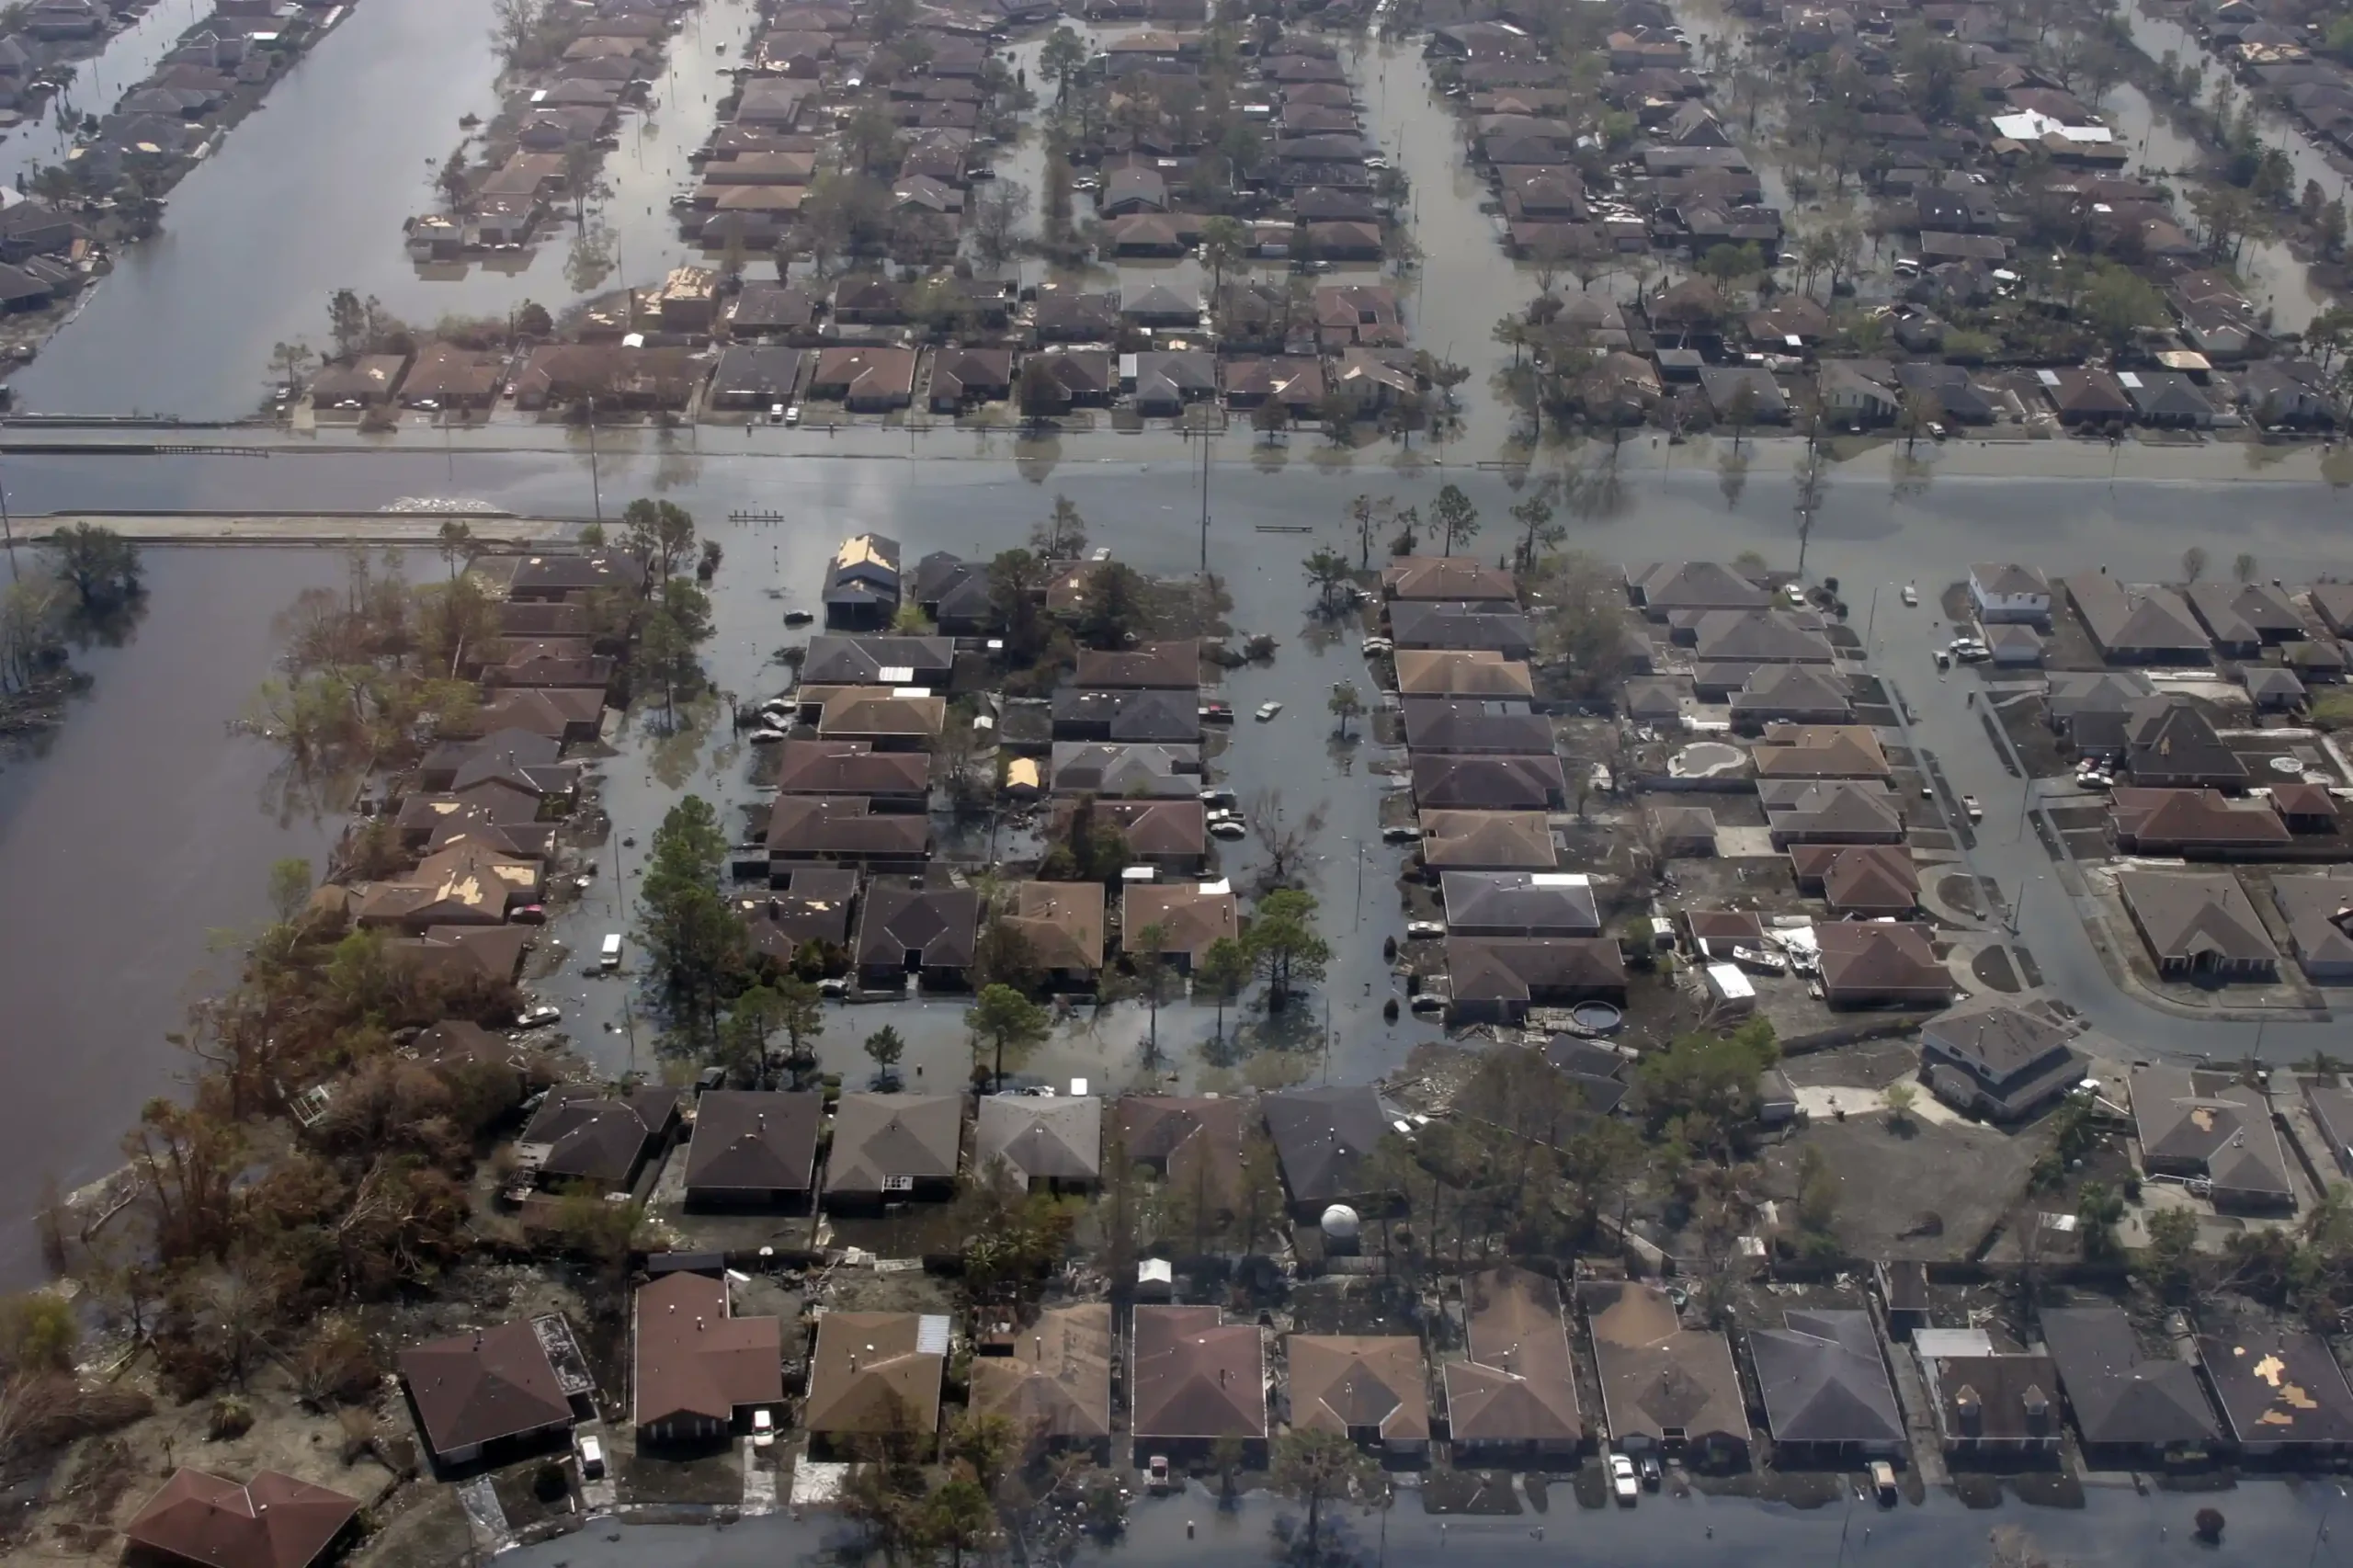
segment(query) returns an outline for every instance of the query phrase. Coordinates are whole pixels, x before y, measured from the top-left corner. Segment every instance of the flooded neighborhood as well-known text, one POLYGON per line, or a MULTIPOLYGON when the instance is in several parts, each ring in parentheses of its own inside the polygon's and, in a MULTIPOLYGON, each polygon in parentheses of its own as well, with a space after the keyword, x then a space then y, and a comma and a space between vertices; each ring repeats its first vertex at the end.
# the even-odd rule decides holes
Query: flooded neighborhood
POLYGON ((2353 1446, 2353 560, 2345 550, 2353 19, 2321 0, 1840 6, 1716 0, 39 0, 0 15, 0 883, 17 1090, 0 1116, 0 1552, 55 1564, 1155 1563, 1211 1556, 1319 1568, 1445 1559, 2078 1565, 2289 1557, 2330 1563, 2353 1446))

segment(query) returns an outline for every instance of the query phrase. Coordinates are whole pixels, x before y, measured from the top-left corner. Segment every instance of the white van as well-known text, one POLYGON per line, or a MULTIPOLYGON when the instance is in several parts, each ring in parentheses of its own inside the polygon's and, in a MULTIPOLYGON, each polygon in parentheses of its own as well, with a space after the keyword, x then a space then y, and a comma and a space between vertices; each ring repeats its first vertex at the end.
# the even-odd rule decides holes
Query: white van
POLYGON ((622 950, 622 937, 619 934, 608 934, 601 944, 599 968, 606 971, 616 971, 620 965, 622 950))

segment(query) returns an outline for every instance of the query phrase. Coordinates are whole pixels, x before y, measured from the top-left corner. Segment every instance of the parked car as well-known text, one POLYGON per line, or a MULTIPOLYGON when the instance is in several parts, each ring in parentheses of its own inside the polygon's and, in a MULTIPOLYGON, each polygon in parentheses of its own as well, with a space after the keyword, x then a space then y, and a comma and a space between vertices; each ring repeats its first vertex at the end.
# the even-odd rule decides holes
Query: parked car
POLYGON ((784 422, 789 428, 796 426, 801 422, 802 413, 801 405, 796 403, 786 406, 784 413, 784 422))
POLYGON ((1805 589, 1801 583, 1791 582, 1784 586, 1784 596, 1792 608, 1804 608, 1807 603, 1805 589))
POLYGON ((582 1474, 585 1480, 601 1480, 606 1473, 606 1463, 600 1439, 595 1435, 583 1435, 578 1437, 577 1447, 582 1474))
POLYGON ((1897 1500, 1897 1490, 1895 1475, 1892 1466, 1887 1460, 1874 1460, 1870 1467, 1870 1475, 1876 1498, 1883 1506, 1893 1506, 1897 1500))
POLYGON ((1154 1495, 1164 1495, 1171 1490, 1171 1470, 1169 1459, 1165 1455, 1154 1454, 1148 1459, 1148 1487, 1154 1495))
POLYGON ((1410 921, 1405 928, 1408 938, 1416 939, 1442 938, 1446 934, 1446 927, 1442 922, 1423 920, 1410 921))
POLYGON ((599 969, 608 971, 618 970, 621 962, 623 940, 619 933, 606 935, 602 940, 599 956, 599 969))
POLYGON ((1638 1469, 1643 1484, 1646 1489, 1656 1491, 1662 1486, 1663 1473, 1659 1460, 1654 1452, 1645 1450, 1638 1459, 1638 1469))
POLYGON ((1383 828, 1381 835, 1383 841, 1393 844, 1414 843, 1419 840, 1423 835, 1418 827, 1411 824, 1394 824, 1383 828))
POLYGON ((1207 830, 1212 836, 1228 841, 1238 840, 1246 836, 1248 830, 1241 821, 1228 817, 1208 824, 1207 830))
POLYGON ((765 1408, 754 1411, 752 1421, 753 1443, 756 1449, 767 1449, 773 1446, 775 1439, 774 1415, 772 1412, 765 1408))
POLYGON ((1918 603, 1918 596, 1915 586, 1908 583, 1902 587, 1900 596, 1903 604, 1908 608, 1916 607, 1918 603))
POLYGON ((537 1004, 523 1008, 517 1017, 517 1027, 528 1029, 544 1027, 560 1022, 562 1015, 560 1007, 548 1004, 537 1004))
POLYGON ((1982 820, 1983 811, 1977 798, 1970 794, 1965 794, 1962 798, 1962 807, 1970 822, 1976 823, 1982 820))
POLYGON ((1198 710, 1199 719, 1205 723, 1231 723, 1234 718, 1233 710, 1230 704, 1221 701, 1214 701, 1199 705, 1198 710))
POLYGON ((1260 705, 1256 710, 1254 716, 1259 722, 1269 722, 1279 715, 1284 705, 1280 700, 1270 700, 1260 705))
POLYGON ((1632 1506, 1639 1499, 1640 1486, 1632 1460, 1623 1454, 1612 1454, 1609 1458, 1609 1473, 1611 1491, 1617 1501, 1623 1506, 1632 1506))

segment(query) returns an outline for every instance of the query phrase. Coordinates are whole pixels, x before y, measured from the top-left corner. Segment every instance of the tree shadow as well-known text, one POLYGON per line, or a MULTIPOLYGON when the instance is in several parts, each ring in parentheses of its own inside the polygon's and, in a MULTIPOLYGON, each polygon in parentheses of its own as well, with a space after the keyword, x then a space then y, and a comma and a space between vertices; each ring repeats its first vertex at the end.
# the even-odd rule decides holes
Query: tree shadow
POLYGON ((1727 449, 1717 461, 1718 484, 1728 510, 1737 510, 1747 481, 1750 461, 1744 452, 1727 449))
POLYGON ((1061 442, 1057 434, 1031 434, 1017 439, 1015 445, 1015 460, 1017 470, 1023 479, 1035 485, 1042 486, 1054 472, 1062 459, 1061 442))

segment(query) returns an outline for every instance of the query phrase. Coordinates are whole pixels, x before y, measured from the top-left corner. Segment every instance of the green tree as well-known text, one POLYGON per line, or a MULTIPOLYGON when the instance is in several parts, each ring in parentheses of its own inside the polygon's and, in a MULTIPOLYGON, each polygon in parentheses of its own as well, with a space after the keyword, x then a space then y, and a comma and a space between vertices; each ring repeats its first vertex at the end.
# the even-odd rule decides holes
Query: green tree
POLYGON ((460 562, 469 558, 473 538, 470 525, 462 519, 451 517, 443 520, 438 531, 437 549, 443 556, 451 582, 455 581, 460 562))
POLYGON ((2080 1242, 2085 1258, 2101 1261, 2118 1256, 2121 1253, 2116 1230, 2125 1212, 2123 1197, 2100 1181, 2086 1181, 2078 1194, 2077 1218, 2080 1242))
POLYGON ((1441 487, 1434 502, 1433 516, 1442 537, 1441 554, 1451 555, 1458 542, 1467 544, 1479 532, 1479 521, 1476 508, 1458 486, 1449 483, 1441 487))
POLYGON ((45 541, 52 553, 57 576, 73 588, 85 612, 103 612, 117 609, 143 594, 142 566, 138 549, 113 529, 84 521, 56 529, 45 541))
POLYGON ((1087 550, 1088 534, 1085 519, 1074 503, 1065 495, 1057 494, 1050 517, 1032 525, 1029 541, 1030 550, 1048 561, 1072 561, 1081 558, 1087 550))
POLYGON ((1815 1243, 1827 1242, 1833 1233, 1839 1201, 1838 1180, 1819 1148, 1808 1143, 1802 1152, 1798 1168, 1797 1210, 1800 1227, 1815 1243))
POLYGON ((1270 1476, 1275 1486, 1306 1508, 1302 1556, 1312 1561, 1316 1553, 1323 1506, 1326 1501, 1343 1498, 1357 1485, 1371 1486, 1379 1474, 1369 1458, 1345 1434, 1321 1429, 1294 1428, 1276 1438, 1270 1476))
POLYGON ((967 1025, 977 1040, 994 1050, 993 1085, 1001 1090, 1008 1054, 1017 1060, 1047 1038, 1051 1022, 1045 1011, 1012 986, 995 983, 983 987, 966 1017, 967 1025))
POLYGON ((922 1506, 918 1526, 923 1540, 936 1548, 945 1547, 950 1554, 951 1568, 960 1568, 966 1551, 983 1551, 998 1538, 996 1513, 987 1495, 977 1482, 958 1478, 947 1481, 929 1494, 922 1506))
POLYGON ((1727 1035, 1699 1031, 1676 1038, 1665 1050, 1647 1054, 1635 1071, 1643 1111, 1654 1134, 1676 1131, 1688 1146, 1716 1150, 1729 1160, 1731 1134, 1756 1114, 1757 1079, 1779 1059, 1771 1023, 1756 1017, 1727 1035))
POLYGON ((1157 1015, 1166 996, 1169 971, 1166 957, 1168 936, 1165 926, 1153 922, 1135 933, 1129 949, 1129 960, 1141 994, 1149 1010, 1149 1029, 1144 1058, 1147 1062, 1157 1062, 1157 1015))
POLYGON ((817 1067, 816 1040, 823 1033, 825 1018, 819 990, 814 983, 793 975, 780 980, 774 989, 779 1000, 778 1025, 787 1035, 788 1046, 785 1061, 795 1088, 803 1088, 817 1067))
POLYGON ((1243 942, 1257 973, 1268 983, 1267 1004, 1270 1011, 1281 1012, 1295 988, 1322 981, 1331 955, 1328 942, 1316 931, 1316 899, 1302 890, 1286 888, 1269 893, 1260 901, 1243 942))
POLYGON ((741 968, 745 947, 745 929, 719 889, 729 845, 711 805, 691 794, 671 808, 654 833, 639 891, 639 936, 681 1017, 697 1041, 716 1040, 720 1004, 730 982, 741 968))
POLYGON ((649 585, 665 593, 674 572, 693 554, 696 538, 693 516, 671 502, 642 498, 629 502, 620 517, 624 529, 624 548, 645 567, 649 585))
POLYGON ((1336 718, 1339 736, 1344 740, 1349 738, 1351 722, 1365 711, 1365 704, 1361 693, 1353 682, 1342 681, 1334 684, 1326 706, 1336 718))
POLYGON ((2168 318, 2164 301, 2152 285, 2126 267, 2110 263, 2103 267, 2086 292, 2082 307, 2086 324, 2115 355, 2131 348, 2142 332, 2161 326, 2168 318))
POLYGON ((1302 564, 1305 574, 1317 588, 1319 608, 1328 613, 1338 608, 1339 594, 1350 582, 1352 572, 1344 555, 1327 547, 1320 547, 1306 558, 1302 564))
POLYGON ((1889 1112, 1892 1125, 1902 1127, 1909 1124, 1917 1101, 1917 1090, 1911 1083, 1899 1081, 1888 1086, 1882 1096, 1889 1112))
POLYGON ((878 1082, 887 1085, 897 1078, 897 1067, 904 1053, 904 1041, 895 1028, 886 1025, 867 1037, 863 1044, 864 1051, 876 1065, 878 1082))
POLYGON ((364 350, 368 336, 368 314, 366 305, 355 290, 346 288, 331 293, 328 308, 329 335, 334 344, 335 358, 347 360, 364 350))
POLYGON ((271 865, 268 875, 269 900, 273 914, 280 925, 290 924, 300 915, 307 903, 313 888, 313 868, 308 858, 297 856, 279 858, 271 865))
POLYGON ((2196 1216, 2189 1210, 2167 1207, 2152 1210, 2143 1221, 2147 1238, 2146 1262, 2163 1294, 2177 1298, 2188 1280, 2199 1237, 2199 1225, 2196 1216))
POLYGON ((1216 1007, 1216 1038, 1222 1040, 1222 1015, 1253 975, 1253 959, 1241 941, 1232 937, 1221 937, 1214 939, 1203 952, 1193 971, 1196 986, 1207 992, 1216 1007))

